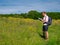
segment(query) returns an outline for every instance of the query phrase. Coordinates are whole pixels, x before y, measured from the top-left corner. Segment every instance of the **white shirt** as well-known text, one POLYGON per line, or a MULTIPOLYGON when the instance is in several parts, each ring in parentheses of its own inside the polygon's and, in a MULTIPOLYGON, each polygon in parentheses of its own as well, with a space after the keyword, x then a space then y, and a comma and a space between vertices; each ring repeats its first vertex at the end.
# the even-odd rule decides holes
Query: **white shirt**
POLYGON ((48 22, 48 16, 46 14, 43 18, 43 23, 46 22, 48 22))

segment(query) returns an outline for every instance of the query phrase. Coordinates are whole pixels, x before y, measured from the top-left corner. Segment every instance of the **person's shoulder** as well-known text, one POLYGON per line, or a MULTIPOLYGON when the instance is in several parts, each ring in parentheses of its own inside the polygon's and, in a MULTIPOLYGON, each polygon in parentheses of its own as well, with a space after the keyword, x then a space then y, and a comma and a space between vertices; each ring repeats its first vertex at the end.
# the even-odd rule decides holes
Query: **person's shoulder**
POLYGON ((49 17, 47 14, 45 17, 49 17))

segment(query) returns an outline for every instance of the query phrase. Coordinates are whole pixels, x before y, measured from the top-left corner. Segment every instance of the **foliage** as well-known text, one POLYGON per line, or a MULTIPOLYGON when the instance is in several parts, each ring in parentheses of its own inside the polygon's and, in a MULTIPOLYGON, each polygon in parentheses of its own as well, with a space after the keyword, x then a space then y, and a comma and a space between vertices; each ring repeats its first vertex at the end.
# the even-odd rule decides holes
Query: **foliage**
MULTIPOLYGON (((36 10, 32 10, 27 13, 15 14, 0 14, 0 17, 10 17, 23 18, 29 18, 34 19, 38 19, 39 17, 42 18, 41 12, 35 11, 36 10)), ((60 12, 47 12, 47 15, 51 17, 53 19, 60 19, 60 12)))

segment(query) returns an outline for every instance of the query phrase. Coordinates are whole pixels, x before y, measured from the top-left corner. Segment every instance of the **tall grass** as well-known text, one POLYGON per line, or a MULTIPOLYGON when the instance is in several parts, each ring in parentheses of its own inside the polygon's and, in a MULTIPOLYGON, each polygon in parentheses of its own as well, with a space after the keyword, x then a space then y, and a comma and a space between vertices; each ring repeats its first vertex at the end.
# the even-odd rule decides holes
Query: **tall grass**
POLYGON ((27 18, 28 19, 21 18, 7 17, 9 18, 3 17, 1 17, 0 20, 0 45, 60 45, 60 20, 53 20, 53 22, 51 26, 49 28, 49 39, 50 40, 46 41, 42 38, 41 38, 40 34, 42 34, 42 23, 38 20, 29 19, 27 18))

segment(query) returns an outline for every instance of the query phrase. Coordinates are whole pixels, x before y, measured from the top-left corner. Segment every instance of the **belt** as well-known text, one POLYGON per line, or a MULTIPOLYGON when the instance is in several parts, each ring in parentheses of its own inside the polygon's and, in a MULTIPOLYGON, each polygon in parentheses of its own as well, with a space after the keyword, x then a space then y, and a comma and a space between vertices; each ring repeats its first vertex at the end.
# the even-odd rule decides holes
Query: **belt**
POLYGON ((46 22, 44 22, 43 25, 48 25, 48 23, 46 22))

